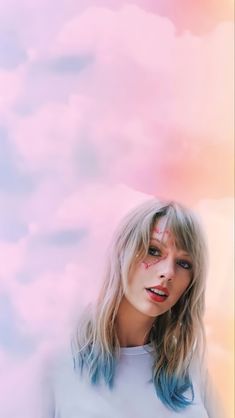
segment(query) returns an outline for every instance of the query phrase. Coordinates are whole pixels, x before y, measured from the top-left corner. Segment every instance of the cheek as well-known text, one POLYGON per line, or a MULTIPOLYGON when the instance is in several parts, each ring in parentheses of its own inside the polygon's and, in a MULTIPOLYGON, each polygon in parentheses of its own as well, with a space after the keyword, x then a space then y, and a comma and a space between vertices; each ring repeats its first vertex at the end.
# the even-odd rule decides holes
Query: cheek
POLYGON ((144 280, 146 275, 146 271, 143 265, 138 265, 129 276, 128 279, 127 287, 126 289, 129 294, 139 290, 139 289, 144 287, 144 280))
POLYGON ((180 297, 187 289, 191 281, 192 280, 188 278, 184 278, 186 279, 179 281, 176 285, 175 290, 176 292, 179 296, 180 297))
POLYGON ((140 283, 143 281, 146 275, 148 267, 147 267, 145 262, 141 262, 137 264, 130 273, 128 279, 128 284, 133 285, 140 283))
POLYGON ((127 295, 132 293, 134 290, 136 286, 137 281, 138 283, 138 278, 136 272, 133 272, 133 273, 129 275, 128 280, 126 285, 126 289, 124 293, 125 294, 127 295))

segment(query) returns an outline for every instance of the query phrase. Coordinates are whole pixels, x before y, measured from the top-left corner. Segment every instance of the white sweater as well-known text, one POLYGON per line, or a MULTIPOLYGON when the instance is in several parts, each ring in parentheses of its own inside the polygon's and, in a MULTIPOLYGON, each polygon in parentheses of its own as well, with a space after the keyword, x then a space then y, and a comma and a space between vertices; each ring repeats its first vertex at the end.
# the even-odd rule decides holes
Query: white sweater
POLYGON ((117 365, 114 388, 111 390, 103 384, 94 387, 88 383, 87 379, 74 371, 72 355, 70 350, 61 353, 55 357, 53 363, 49 362, 44 373, 42 402, 41 409, 41 418, 180 418, 224 418, 224 414, 218 410, 218 405, 215 405, 216 398, 211 393, 206 376, 201 374, 199 364, 191 366, 190 373, 193 384, 195 397, 193 405, 178 413, 167 409, 156 395, 154 385, 150 383, 152 363, 152 348, 148 345, 121 349, 121 355, 117 365))

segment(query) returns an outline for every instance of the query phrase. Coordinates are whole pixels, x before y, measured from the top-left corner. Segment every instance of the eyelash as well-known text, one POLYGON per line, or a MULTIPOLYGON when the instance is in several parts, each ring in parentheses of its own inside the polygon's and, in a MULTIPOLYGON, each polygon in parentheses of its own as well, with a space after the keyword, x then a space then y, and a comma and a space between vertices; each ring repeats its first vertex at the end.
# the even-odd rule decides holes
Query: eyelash
POLYGON ((150 246, 148 250, 148 254, 154 256, 160 256, 161 255, 161 251, 156 247, 150 246), (155 252, 156 251, 159 253, 157 254, 152 254, 151 251, 155 252))
POLYGON ((180 266, 185 269, 187 270, 191 270, 192 268, 192 264, 189 262, 185 260, 178 260, 177 262, 180 266), (187 267, 183 267, 183 263, 189 265, 187 267), (178 263, 182 263, 182 264, 180 264, 178 263))
MULTIPOLYGON (((182 268, 186 270, 190 270, 192 269, 192 265, 189 261, 185 260, 177 260, 177 264, 182 267, 182 268), (183 265, 184 263, 184 267, 183 265), (185 266, 186 265, 188 266, 185 266)), ((160 257, 161 255, 161 251, 156 247, 150 246, 148 250, 148 254, 154 257, 160 257), (156 252, 159 254, 154 254, 151 252, 156 252)))

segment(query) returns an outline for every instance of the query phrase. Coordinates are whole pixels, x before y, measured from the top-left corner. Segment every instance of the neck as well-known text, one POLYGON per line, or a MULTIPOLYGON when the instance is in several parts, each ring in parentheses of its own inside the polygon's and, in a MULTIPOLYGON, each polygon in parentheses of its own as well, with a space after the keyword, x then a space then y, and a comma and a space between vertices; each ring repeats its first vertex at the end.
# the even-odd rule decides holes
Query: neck
POLYGON ((119 307, 116 320, 116 329, 119 342, 121 347, 129 347, 140 346, 149 343, 149 333, 152 327, 155 318, 149 317, 138 311, 129 303, 125 297, 124 297, 119 307))

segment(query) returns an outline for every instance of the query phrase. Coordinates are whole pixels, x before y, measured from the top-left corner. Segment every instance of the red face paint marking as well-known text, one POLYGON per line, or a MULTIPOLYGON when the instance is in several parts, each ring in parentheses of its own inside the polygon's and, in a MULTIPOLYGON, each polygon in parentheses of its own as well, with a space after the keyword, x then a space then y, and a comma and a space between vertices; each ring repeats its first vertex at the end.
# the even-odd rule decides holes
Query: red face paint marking
POLYGON ((148 263, 147 263, 143 261, 141 264, 145 266, 143 267, 146 269, 150 268, 149 267, 148 263))
POLYGON ((170 234, 170 231, 166 229, 165 231, 161 231, 158 227, 156 227, 152 230, 158 233, 159 234, 164 234, 162 233, 169 234, 170 234))
POLYGON ((173 246, 175 243, 175 241, 173 237, 170 241, 170 239, 171 231, 167 229, 165 231, 161 231, 158 227, 156 227, 152 230, 155 232, 159 235, 161 235, 163 236, 158 238, 161 238, 165 235, 163 234, 168 234, 169 238, 168 237, 169 241, 169 244, 173 246))
POLYGON ((140 264, 143 264, 145 269, 147 269, 152 266, 158 263, 160 260, 157 260, 151 263, 148 263, 144 261, 140 264))

